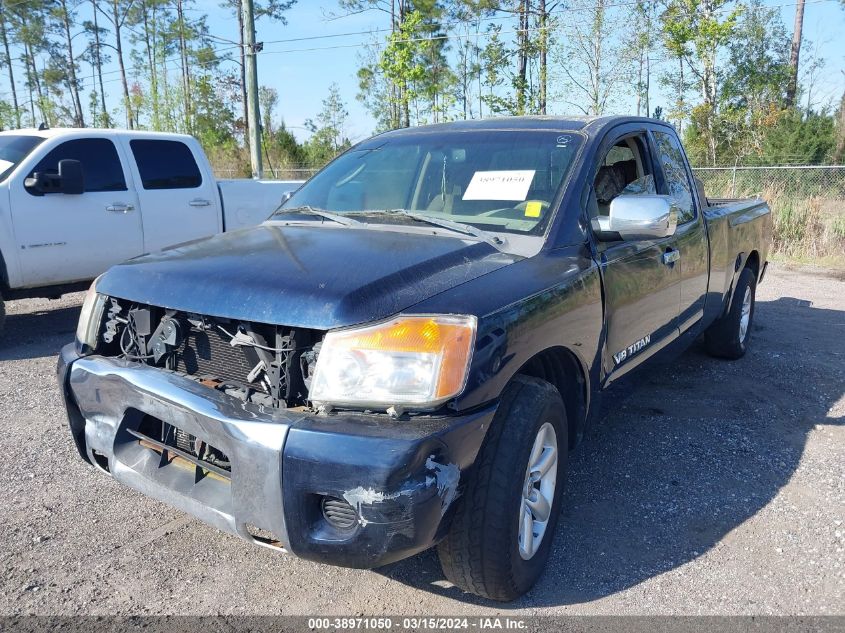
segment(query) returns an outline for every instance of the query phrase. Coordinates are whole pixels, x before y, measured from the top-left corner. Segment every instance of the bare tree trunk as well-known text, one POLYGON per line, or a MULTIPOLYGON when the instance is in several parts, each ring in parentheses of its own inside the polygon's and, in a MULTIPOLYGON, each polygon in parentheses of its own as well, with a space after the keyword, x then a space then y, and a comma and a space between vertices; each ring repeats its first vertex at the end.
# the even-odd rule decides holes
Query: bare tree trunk
POLYGON ((527 74, 528 50, 527 52, 528 30, 528 22, 529 6, 530 0, 520 0, 518 8, 519 20, 519 29, 517 35, 518 48, 517 53, 516 103, 517 115, 525 114, 526 98, 527 74))
POLYGON ((153 5, 153 24, 151 32, 148 16, 150 11, 145 1, 141 7, 141 11, 144 33, 144 39, 147 52, 149 70, 150 90, 152 94, 152 127, 157 130, 161 128, 159 100, 158 78, 156 64, 155 17, 155 8, 153 5))
POLYGON ((800 51, 802 36, 805 0, 797 0, 793 35, 789 62, 790 68, 790 75, 785 97, 785 106, 788 108, 794 107, 797 90, 798 72, 800 51))
POLYGON ((95 45, 95 60, 96 70, 100 91, 101 106, 103 111, 101 124, 107 127, 111 124, 106 104, 106 100, 102 74, 102 65, 101 46, 97 13, 98 13, 97 0, 91 0, 93 8, 93 18, 95 45))
POLYGON ((601 98, 602 80, 601 72, 602 66, 602 46, 604 35, 605 0, 597 0, 595 8, 595 15, 593 24, 591 37, 593 46, 593 70, 592 68, 591 87, 592 92, 591 99, 592 103, 591 108, 591 114, 596 115, 602 115, 604 109, 601 98))
POLYGON ((28 59, 28 56, 24 55, 21 59, 24 63, 26 74, 26 84, 29 98, 30 114, 30 119, 31 127, 36 127, 35 100, 33 93, 33 84, 31 72, 28 59))
MULTIPOLYGON (((42 122, 49 126, 51 122, 45 109, 45 101, 39 78, 39 73, 36 64, 33 50, 29 43, 24 43, 24 49, 29 79, 35 87, 38 106, 42 118, 42 122)), ((35 118, 33 110, 33 119, 35 118)))
POLYGON ((76 127, 85 127, 83 112, 79 94, 74 55, 73 53, 72 38, 70 30, 70 18, 68 11, 66 0, 60 0, 60 4, 62 9, 62 19, 68 54, 68 70, 69 82, 68 82, 74 108, 74 122, 76 127))
POLYGON ((115 48, 122 85, 127 128, 131 129, 135 129, 135 118, 132 107, 123 55, 121 33, 122 23, 123 21, 120 15, 119 6, 120 0, 111 0, 111 21, 114 27, 115 43, 115 48))
POLYGON ((650 101, 650 54, 647 49, 646 56, 645 86, 644 96, 645 98, 645 116, 651 116, 650 101))
POLYGON ((548 13, 546 7, 546 0, 539 0, 538 6, 539 46, 539 84, 538 109, 540 114, 546 114, 547 108, 547 81, 548 69, 547 65, 548 43, 547 22, 548 24, 548 13))
POLYGON ((837 138, 835 152, 835 160, 836 164, 842 164, 842 161, 845 160, 845 92, 844 90, 840 102, 838 115, 837 138))
POLYGON ((679 73, 678 96, 678 119, 677 124, 678 134, 681 134, 683 130, 683 121, 684 113, 683 115, 684 101, 684 86, 685 88, 684 78, 683 57, 678 57, 679 65, 679 73))
POLYGON ((476 35, 474 47, 475 57, 475 64, 478 74, 478 97, 479 119, 483 118, 483 86, 482 77, 481 50, 478 42, 478 38, 480 18, 477 18, 475 27, 476 29, 476 35))
POLYGON ((463 118, 465 121, 468 117, 468 105, 469 99, 468 92, 469 88, 468 63, 469 49, 468 51, 469 41, 468 36, 463 45, 461 59, 462 69, 461 67, 462 101, 463 118))
POLYGON ((21 128, 21 116, 20 114, 13 68, 6 27, 5 8, 3 2, 0 2, 0 38, 3 44, 6 64, 8 68, 9 79, 11 90, 16 123, 17 128, 21 128))
POLYGON ((187 48, 185 33, 185 23, 182 0, 177 0, 176 4, 179 23, 179 41, 184 103, 185 113, 185 129, 189 134, 192 130, 192 110, 191 87, 190 71, 188 67, 187 48))
POLYGON ((636 113, 637 116, 641 116, 643 89, 644 84, 643 80, 644 70, 644 58, 642 50, 640 50, 638 58, 637 79, 636 113))

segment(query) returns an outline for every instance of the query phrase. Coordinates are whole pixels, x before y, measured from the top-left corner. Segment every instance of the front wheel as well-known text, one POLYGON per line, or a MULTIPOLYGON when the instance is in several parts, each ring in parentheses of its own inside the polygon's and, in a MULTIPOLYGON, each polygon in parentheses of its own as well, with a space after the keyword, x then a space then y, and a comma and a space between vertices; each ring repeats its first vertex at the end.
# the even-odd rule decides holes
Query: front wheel
POLYGON ((750 336, 755 306, 756 276, 751 268, 744 268, 739 276, 733 298, 732 304, 728 312, 712 324, 705 332, 705 340, 708 352, 714 356, 731 359, 739 359, 746 353, 750 336))
POLYGON ((446 578, 460 588, 483 597, 501 601, 513 600, 528 591, 536 582, 545 567, 559 514, 565 480, 568 452, 566 414, 560 394, 551 384, 540 379, 518 375, 507 388, 459 504, 448 535, 438 546, 438 554, 446 578))

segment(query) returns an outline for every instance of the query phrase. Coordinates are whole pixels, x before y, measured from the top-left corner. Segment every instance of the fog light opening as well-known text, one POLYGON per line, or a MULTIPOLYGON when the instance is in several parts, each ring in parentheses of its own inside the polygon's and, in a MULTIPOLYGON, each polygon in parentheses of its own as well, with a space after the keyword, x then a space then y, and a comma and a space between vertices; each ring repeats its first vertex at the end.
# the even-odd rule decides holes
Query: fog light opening
POLYGON ((340 530, 349 530, 359 523, 359 517, 357 511, 346 501, 339 498, 328 496, 323 496, 321 502, 321 508, 324 519, 332 526, 340 530))

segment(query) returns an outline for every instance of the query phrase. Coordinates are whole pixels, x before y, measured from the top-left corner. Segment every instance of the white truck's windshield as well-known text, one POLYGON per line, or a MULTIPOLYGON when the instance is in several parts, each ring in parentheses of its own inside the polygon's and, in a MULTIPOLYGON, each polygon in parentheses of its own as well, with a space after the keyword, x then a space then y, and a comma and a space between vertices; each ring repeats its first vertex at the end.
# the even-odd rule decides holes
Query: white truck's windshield
POLYGON ((536 235, 541 233, 549 220, 551 205, 582 142, 582 136, 573 132, 547 131, 486 131, 482 132, 422 132, 375 138, 360 145, 338 158, 299 189, 281 208, 280 212, 304 207, 352 216, 373 212, 402 210, 432 218, 470 225, 489 231, 536 235))
POLYGON ((0 182, 2 182, 27 155, 39 144, 44 140, 44 138, 30 135, 0 135, 0 182))

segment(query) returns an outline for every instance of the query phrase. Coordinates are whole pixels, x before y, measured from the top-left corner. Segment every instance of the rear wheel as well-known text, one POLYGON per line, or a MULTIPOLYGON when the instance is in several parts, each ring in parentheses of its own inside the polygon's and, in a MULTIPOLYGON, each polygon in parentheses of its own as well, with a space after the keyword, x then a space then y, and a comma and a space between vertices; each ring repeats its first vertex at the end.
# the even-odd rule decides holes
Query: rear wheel
POLYGON ((493 600, 510 601, 527 592, 539 578, 546 564, 559 514, 567 464, 567 421, 561 395, 551 384, 536 378, 516 376, 503 395, 499 408, 458 506, 448 536, 437 546, 443 572, 451 582, 462 589, 493 600))
POLYGON ((705 333, 705 340, 709 353, 715 356, 731 359, 741 358, 746 352, 751 332, 755 303, 756 279, 754 272, 749 268, 744 268, 738 279, 731 306, 729 311, 710 326, 705 333))

